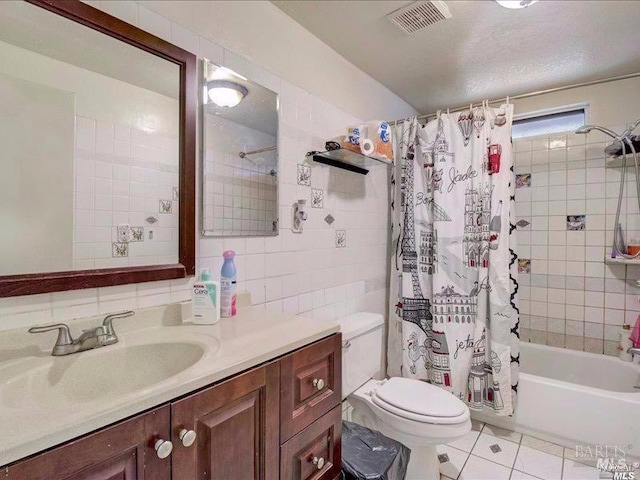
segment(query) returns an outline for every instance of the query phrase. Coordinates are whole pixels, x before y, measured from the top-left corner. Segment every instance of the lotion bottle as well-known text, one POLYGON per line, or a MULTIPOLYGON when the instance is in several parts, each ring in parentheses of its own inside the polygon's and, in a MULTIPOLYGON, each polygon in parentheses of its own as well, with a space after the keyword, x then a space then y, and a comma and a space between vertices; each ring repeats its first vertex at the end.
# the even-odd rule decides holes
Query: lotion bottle
POLYGON ((192 295, 192 319, 194 324, 204 324, 209 325, 217 323, 220 318, 220 285, 217 281, 213 280, 208 269, 201 269, 200 280, 195 281, 192 286, 191 297, 192 295))
POLYGON ((223 253, 224 262, 221 271, 221 303, 221 317, 230 317, 235 316, 237 312, 236 307, 236 267, 234 263, 235 252, 232 250, 228 250, 223 253))

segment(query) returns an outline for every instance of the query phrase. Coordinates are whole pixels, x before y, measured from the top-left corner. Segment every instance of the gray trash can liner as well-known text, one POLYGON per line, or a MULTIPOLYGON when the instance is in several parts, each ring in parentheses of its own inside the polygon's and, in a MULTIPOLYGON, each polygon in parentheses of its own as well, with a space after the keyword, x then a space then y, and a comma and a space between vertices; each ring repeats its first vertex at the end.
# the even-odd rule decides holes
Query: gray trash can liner
POLYGON ((411 450, 399 442, 385 436, 381 433, 352 422, 342 421, 342 472, 345 480, 404 480, 410 458, 411 450))

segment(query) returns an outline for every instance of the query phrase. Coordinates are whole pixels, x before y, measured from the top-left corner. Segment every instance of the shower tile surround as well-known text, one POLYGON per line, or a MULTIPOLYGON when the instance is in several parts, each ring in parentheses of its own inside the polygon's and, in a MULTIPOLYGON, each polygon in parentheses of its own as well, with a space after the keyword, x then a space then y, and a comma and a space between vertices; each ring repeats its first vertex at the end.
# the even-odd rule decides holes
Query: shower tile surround
POLYGON ((212 212, 212 215, 205 215, 203 229, 221 232, 225 235, 264 235, 267 230, 277 230, 277 218, 270 217, 270 212, 274 211, 277 200, 277 172, 273 166, 256 164, 247 158, 241 159, 237 155, 209 150, 206 156, 204 177, 207 184, 206 195, 203 200, 206 211, 212 212))
MULTIPOLYGON (((386 168, 374 169, 366 176, 305 162, 305 152, 322 149, 326 140, 344 133, 347 126, 362 123, 363 119, 358 118, 292 84, 141 5, 132 3, 138 15, 124 15, 125 20, 168 40, 202 58, 224 65, 280 94, 279 183, 279 236, 247 238, 201 238, 197 235, 197 268, 211 268, 214 273, 220 272, 223 250, 235 249, 238 272, 238 290, 251 292, 253 305, 263 306, 266 310, 330 320, 358 311, 385 313, 388 228, 388 189, 386 168), (308 217, 302 235, 291 232, 291 205, 299 199, 306 199, 308 217), (311 188, 323 190, 323 208, 311 208, 311 188), (337 248, 337 237, 348 240, 337 248), (335 219, 330 225, 325 219, 329 214, 335 219), (298 185, 299 172, 306 184, 298 185)), ((157 305, 189 299, 189 279, 184 279, 42 294, 22 297, 0 298, 0 329, 23 328, 34 325, 157 305)), ((159 200, 173 200, 170 189, 167 197, 155 197, 153 214, 161 223, 163 215, 159 213, 159 200)), ((122 13, 110 2, 95 2, 96 6, 118 16, 122 13)), ((116 244, 118 221, 110 226, 116 244)), ((126 244, 129 250, 148 242, 126 244)), ((133 223, 129 225, 149 228, 147 223, 133 223)), ((116 262, 125 260, 112 257, 110 241, 109 257, 116 262)))
MULTIPOLYGON (((635 284, 640 277, 640 266, 606 265, 603 260, 611 251, 621 168, 605 168, 604 148, 609 139, 597 131, 583 136, 570 132, 565 134, 518 139, 514 141, 515 175, 530 174, 529 185, 517 184, 516 202, 518 253, 520 260, 520 284, 521 340, 596 353, 616 355, 620 328, 623 323, 634 324, 640 312, 640 289, 635 284)), ((621 220, 626 240, 640 236, 640 217, 634 183, 627 180, 621 211, 621 220)), ((613 126, 614 131, 623 131, 625 126, 613 126)))

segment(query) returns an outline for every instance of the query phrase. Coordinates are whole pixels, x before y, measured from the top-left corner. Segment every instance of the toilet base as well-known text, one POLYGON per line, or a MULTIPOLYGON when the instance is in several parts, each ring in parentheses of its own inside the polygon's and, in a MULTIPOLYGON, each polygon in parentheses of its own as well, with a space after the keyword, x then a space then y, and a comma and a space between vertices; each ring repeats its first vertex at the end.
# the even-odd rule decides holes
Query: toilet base
POLYGON ((406 480, 440 480, 440 475, 438 455, 436 446, 422 446, 418 447, 411 447, 411 453, 410 460, 407 471, 406 480))

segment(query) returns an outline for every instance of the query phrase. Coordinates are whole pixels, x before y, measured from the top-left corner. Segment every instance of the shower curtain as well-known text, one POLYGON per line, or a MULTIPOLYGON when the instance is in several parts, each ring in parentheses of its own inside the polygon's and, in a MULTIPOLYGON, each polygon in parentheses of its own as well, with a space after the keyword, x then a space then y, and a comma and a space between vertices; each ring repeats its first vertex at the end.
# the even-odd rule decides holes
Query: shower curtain
POLYGON ((492 409, 497 415, 511 415, 514 410, 517 387, 519 356, 518 346, 517 259, 515 252, 514 180, 511 144, 512 105, 503 105, 499 108, 480 107, 455 114, 443 114, 422 127, 414 116, 396 128, 396 155, 392 179, 392 252, 390 275, 388 374, 424 380, 443 388, 463 400, 473 410, 492 409))

